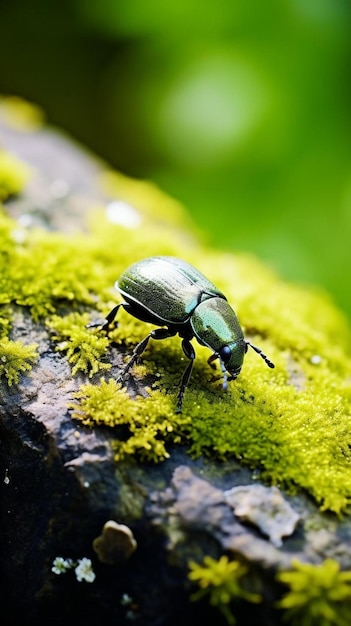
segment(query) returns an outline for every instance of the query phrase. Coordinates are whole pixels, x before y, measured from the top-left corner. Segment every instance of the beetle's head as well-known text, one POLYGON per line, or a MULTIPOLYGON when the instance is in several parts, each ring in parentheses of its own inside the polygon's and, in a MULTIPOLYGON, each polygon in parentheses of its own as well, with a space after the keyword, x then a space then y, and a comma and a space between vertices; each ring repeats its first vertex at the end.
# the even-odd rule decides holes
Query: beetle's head
POLYGON ((268 357, 263 353, 261 349, 244 339, 242 339, 224 346, 219 351, 218 356, 225 369, 230 374, 228 380, 235 380, 239 374, 241 370, 245 353, 247 352, 249 346, 257 353, 258 353, 268 366, 268 367, 273 368, 275 367, 268 357))
POLYGON ((222 347, 219 351, 218 355, 224 366, 230 376, 230 380, 236 379, 240 372, 243 364, 244 356, 247 350, 247 345, 244 339, 239 340, 231 343, 222 347))

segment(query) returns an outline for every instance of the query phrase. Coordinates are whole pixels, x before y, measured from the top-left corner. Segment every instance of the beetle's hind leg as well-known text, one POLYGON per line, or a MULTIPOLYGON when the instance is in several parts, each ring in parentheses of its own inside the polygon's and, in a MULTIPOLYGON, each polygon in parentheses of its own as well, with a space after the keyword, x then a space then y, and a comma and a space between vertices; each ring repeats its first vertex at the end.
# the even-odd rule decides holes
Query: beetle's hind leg
POLYGON ((182 348, 184 353, 186 357, 190 359, 190 361, 187 366, 183 374, 177 401, 177 413, 181 413, 182 409, 182 403, 185 390, 188 383, 190 379, 191 374, 195 357, 195 353, 194 349, 192 345, 188 339, 182 339, 182 348))

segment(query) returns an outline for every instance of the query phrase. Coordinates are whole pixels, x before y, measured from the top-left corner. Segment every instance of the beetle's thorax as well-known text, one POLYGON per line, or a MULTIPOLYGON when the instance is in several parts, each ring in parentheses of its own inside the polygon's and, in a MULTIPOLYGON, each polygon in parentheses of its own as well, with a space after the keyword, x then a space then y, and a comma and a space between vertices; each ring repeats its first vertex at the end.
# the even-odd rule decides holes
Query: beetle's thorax
POLYGON ((218 352, 225 345, 229 345, 244 340, 242 329, 233 310, 225 299, 218 297, 211 297, 200 302, 193 312, 190 321, 191 326, 195 336, 200 343, 207 346, 215 352, 218 352))

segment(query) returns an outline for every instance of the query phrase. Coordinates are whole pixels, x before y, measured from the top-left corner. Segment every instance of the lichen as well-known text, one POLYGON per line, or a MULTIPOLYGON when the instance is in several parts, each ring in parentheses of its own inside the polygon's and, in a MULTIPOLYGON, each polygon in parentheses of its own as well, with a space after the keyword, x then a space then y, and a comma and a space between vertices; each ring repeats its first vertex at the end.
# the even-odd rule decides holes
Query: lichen
POLYGON ((351 622, 351 571, 341 572, 339 564, 330 558, 318 565, 297 562, 293 563, 294 569, 278 573, 278 580, 290 588, 278 603, 279 608, 284 609, 284 619, 294 626, 348 626, 351 622))
POLYGON ((29 371, 32 367, 33 362, 37 360, 38 356, 36 344, 25 345, 19 341, 12 341, 5 337, 0 338, 0 379, 6 378, 9 386, 13 384, 18 384, 20 374, 29 371))
POLYGON ((225 497, 234 512, 237 519, 249 522, 258 528, 263 534, 267 536, 273 545, 277 547, 281 547, 283 543, 282 538, 292 534, 301 519, 301 517, 291 506, 287 499, 283 497, 281 491, 275 487, 269 487, 259 484, 254 484, 250 485, 242 485, 234 487, 224 492, 225 497))
POLYGON ((222 613, 230 625, 234 625, 236 621, 231 605, 240 599, 255 603, 261 602, 261 598, 259 594, 250 592, 245 589, 243 585, 243 579, 248 571, 246 567, 236 560, 229 560, 226 555, 222 555, 217 561, 209 556, 204 557, 202 565, 191 560, 189 564, 190 571, 188 575, 189 579, 198 585, 199 589, 191 595, 191 600, 196 601, 207 596, 211 605, 217 607, 222 613))

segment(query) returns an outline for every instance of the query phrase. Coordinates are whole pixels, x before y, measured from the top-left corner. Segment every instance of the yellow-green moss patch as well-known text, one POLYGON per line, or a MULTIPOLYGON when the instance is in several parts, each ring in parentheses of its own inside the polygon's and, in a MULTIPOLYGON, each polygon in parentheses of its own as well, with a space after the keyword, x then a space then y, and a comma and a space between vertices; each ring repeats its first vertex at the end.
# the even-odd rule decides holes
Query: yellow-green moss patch
POLYGON ((89 321, 89 314, 72 313, 66 316, 62 317, 56 315, 52 317, 48 323, 49 328, 54 331, 53 340, 57 343, 56 350, 60 352, 66 353, 67 358, 72 366, 72 373, 73 375, 80 371, 88 373, 89 377, 101 370, 106 370, 110 369, 111 365, 101 360, 106 356, 109 343, 108 339, 104 336, 91 333, 87 328, 89 321))
POLYGON ((0 202, 5 200, 10 196, 15 195, 21 192, 28 180, 30 175, 30 171, 28 167, 11 154, 5 151, 0 149, 0 202))
POLYGON ((320 565, 306 564, 295 561, 293 570, 278 573, 278 580, 286 585, 289 589, 277 605, 285 611, 283 618, 293 626, 348 626, 351 622, 351 571, 341 572, 339 564, 330 558, 320 565))
POLYGON ((174 409, 171 398, 160 391, 152 393, 152 397, 131 399, 125 389, 111 378, 108 382, 102 379, 99 385, 83 385, 80 390, 75 396, 78 402, 71 404, 73 418, 79 419, 86 425, 91 426, 101 424, 115 428, 119 426, 126 426, 128 430, 128 437, 121 440, 116 440, 114 445, 116 461, 128 455, 138 454, 141 459, 156 462, 169 457, 166 447, 168 440, 179 444, 182 439, 182 428, 189 422, 189 418, 176 415, 174 409))
POLYGON ((236 560, 229 560, 227 556, 223 555, 217 560, 209 556, 205 557, 203 563, 197 563, 192 560, 189 564, 189 579, 198 586, 198 590, 192 594, 191 600, 196 601, 203 597, 207 597, 211 605, 219 609, 225 617, 228 624, 233 625, 237 622, 232 607, 235 601, 243 599, 252 603, 257 603, 261 601, 261 595, 247 591, 244 587, 242 580, 248 572, 247 568, 236 560))
POLYGON ((19 341, 11 341, 6 337, 0 338, 0 379, 6 378, 8 385, 17 384, 21 373, 29 371, 32 367, 33 362, 37 360, 38 356, 36 344, 25 345, 19 341))

